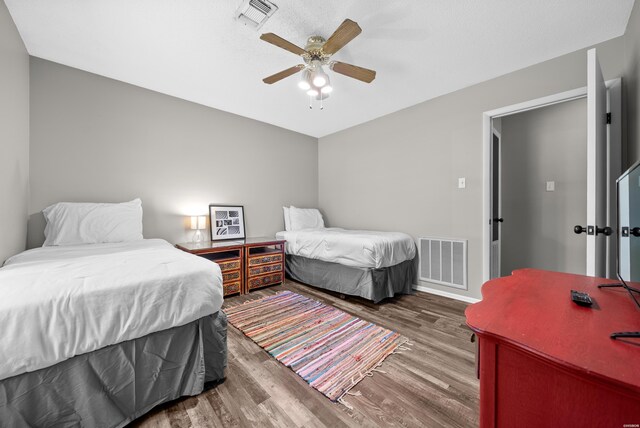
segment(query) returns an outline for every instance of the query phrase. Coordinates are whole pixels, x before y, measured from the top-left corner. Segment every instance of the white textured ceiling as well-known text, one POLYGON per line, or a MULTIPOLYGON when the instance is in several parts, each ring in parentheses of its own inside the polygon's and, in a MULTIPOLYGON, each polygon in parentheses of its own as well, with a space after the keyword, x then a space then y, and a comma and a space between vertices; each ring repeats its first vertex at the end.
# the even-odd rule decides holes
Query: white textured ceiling
POLYGON ((321 137, 461 88, 622 35, 633 5, 633 0, 386 0, 324 0, 320 1, 273 0, 280 8, 258 33, 233 18, 240 0, 5 0, 30 54, 42 58, 317 137, 321 137), (363 29, 363 33, 335 55, 334 59, 377 70, 377 79, 370 85, 330 72, 335 90, 322 111, 308 108, 308 98, 296 87, 297 77, 291 77, 270 86, 263 83, 262 78, 301 62, 295 55, 259 40, 260 32, 273 32, 302 47, 308 36, 316 34, 328 37, 346 17, 355 20, 363 29))

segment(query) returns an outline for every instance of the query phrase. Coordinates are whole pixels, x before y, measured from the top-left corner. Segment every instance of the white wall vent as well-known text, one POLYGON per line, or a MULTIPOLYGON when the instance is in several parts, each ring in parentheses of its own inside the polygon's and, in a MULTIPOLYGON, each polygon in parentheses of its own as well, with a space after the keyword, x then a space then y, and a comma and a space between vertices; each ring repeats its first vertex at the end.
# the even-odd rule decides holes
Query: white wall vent
POLYGON ((423 281, 431 282, 460 289, 467 289, 467 240, 429 237, 419 238, 419 279, 423 281))
POLYGON ((257 29, 261 28, 268 19, 278 8, 276 5, 266 0, 244 0, 236 13, 236 18, 241 21, 257 30, 257 29))

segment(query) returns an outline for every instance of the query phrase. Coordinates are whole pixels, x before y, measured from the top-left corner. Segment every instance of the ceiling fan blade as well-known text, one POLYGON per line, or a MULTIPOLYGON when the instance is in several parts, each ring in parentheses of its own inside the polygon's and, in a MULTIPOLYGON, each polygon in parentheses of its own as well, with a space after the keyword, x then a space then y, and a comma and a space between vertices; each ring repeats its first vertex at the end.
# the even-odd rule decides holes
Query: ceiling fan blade
POLYGON ((362 32, 362 30, 357 23, 347 18, 330 37, 324 44, 322 49, 324 53, 331 55, 337 52, 362 32))
POLYGON ((371 83, 375 79, 376 75, 376 71, 364 68, 341 62, 336 61, 331 64, 330 68, 336 72, 344 75, 367 83, 371 83))
POLYGON ((301 55, 307 52, 303 49, 273 33, 265 33, 260 36, 260 39, 293 53, 297 55, 301 55))
POLYGON ((285 78, 297 73, 302 70, 305 66, 301 64, 294 66, 282 71, 263 79, 263 82, 267 84, 272 84, 277 82, 285 78))

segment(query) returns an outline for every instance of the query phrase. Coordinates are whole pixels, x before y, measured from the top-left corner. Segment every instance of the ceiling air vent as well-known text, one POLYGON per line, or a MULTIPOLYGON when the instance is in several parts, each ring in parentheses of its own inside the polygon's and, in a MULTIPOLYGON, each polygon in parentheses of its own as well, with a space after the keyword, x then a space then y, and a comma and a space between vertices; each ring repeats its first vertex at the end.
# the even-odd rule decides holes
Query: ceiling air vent
POLYGON ((265 0, 244 0, 236 13, 237 19, 258 30, 278 8, 277 5, 265 0))

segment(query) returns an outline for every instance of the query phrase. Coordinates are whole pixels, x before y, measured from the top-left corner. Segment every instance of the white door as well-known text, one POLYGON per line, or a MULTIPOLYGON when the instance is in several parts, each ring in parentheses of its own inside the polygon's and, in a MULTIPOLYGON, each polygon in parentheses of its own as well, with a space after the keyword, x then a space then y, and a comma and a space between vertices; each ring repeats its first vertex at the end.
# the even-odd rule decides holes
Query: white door
POLYGON ((607 225, 607 103, 607 91, 595 49, 590 49, 588 53, 587 94, 587 201, 587 252, 586 274, 590 276, 606 277, 606 241, 607 237, 603 231, 607 225))
POLYGON ((490 277, 493 279, 501 276, 501 247, 500 243, 501 231, 501 225, 503 221, 501 214, 501 139, 500 135, 494 130, 492 134, 491 149, 491 220, 490 218, 491 226, 491 260, 490 277))

